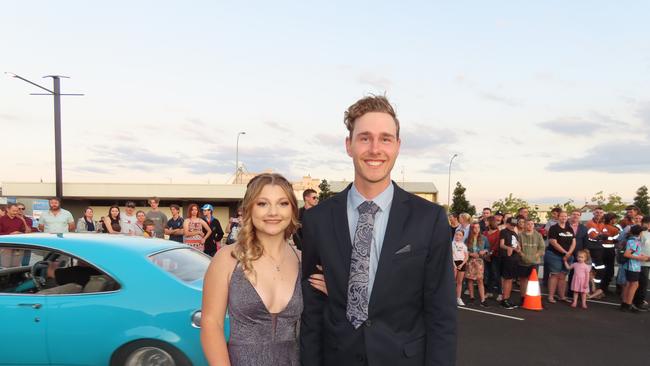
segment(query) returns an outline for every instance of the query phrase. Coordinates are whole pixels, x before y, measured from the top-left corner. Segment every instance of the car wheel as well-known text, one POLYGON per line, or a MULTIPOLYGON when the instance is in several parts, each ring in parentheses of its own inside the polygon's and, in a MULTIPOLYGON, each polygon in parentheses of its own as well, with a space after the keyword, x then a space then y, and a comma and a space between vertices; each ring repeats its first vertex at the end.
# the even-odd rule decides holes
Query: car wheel
POLYGON ((111 366, 191 366, 192 364, 183 353, 174 347, 163 342, 151 340, 144 340, 129 343, 123 346, 115 352, 111 360, 111 366))

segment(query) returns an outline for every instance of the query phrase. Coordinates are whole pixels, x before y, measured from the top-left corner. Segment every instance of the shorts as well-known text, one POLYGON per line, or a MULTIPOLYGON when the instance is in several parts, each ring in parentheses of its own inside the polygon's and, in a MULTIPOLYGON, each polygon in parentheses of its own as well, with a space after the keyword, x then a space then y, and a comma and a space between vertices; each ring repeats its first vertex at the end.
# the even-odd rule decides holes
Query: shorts
POLYGON ((512 255, 508 257, 501 257, 501 265, 502 263, 501 274, 502 278, 505 279, 510 280, 518 277, 518 269, 520 260, 519 256, 512 255))
POLYGON ((528 278, 532 272, 533 268, 537 270, 538 270, 538 265, 527 265, 519 264, 517 269, 519 278, 528 278))
MULTIPOLYGON (((545 262, 548 268, 550 274, 558 274, 562 273, 566 274, 570 271, 564 266, 563 257, 549 250, 547 250, 544 257, 545 262)), ((573 261, 572 256, 568 261, 570 265, 573 261)))
MULTIPOLYGON (((464 262, 462 261, 454 261, 455 268, 459 268, 457 267, 462 263, 464 262)), ((466 263, 457 271, 464 272, 466 271, 466 263)))
POLYGON ((626 280, 629 282, 635 282, 639 281, 641 272, 635 272, 627 270, 625 270, 626 280))

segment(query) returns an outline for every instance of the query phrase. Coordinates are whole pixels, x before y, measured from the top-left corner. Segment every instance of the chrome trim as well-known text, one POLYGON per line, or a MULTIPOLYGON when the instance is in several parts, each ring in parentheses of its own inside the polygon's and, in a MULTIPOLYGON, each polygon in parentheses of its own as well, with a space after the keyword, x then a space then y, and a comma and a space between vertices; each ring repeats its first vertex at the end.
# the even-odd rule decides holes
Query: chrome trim
POLYGON ((197 326, 195 323, 194 317, 199 313, 200 313, 202 317, 202 310, 200 309, 193 312, 190 318, 190 323, 192 327, 197 329, 201 329, 200 323, 200 319, 199 321, 199 325, 197 326))

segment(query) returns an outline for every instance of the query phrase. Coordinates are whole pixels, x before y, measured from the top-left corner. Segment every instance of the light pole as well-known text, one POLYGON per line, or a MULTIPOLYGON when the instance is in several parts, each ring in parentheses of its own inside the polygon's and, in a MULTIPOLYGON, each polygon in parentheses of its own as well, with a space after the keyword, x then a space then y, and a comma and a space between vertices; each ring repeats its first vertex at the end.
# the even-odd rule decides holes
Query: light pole
POLYGON ((451 178, 451 168, 453 160, 459 155, 457 154, 455 154, 451 157, 449 165, 448 182, 448 199, 447 206, 449 212, 450 210, 450 196, 451 178))
POLYGON ((60 78, 68 78, 70 77, 57 75, 48 75, 43 78, 53 78, 53 91, 13 73, 5 72, 5 74, 24 81, 48 92, 49 93, 30 93, 30 95, 50 95, 54 96, 54 120, 55 142, 55 164, 56 186, 56 197, 63 198, 62 183, 62 158, 61 127, 61 96, 82 96, 85 94, 61 94, 60 89, 60 78))
POLYGON ((239 183, 239 156, 239 139, 241 135, 245 135, 247 133, 242 131, 243 132, 238 132, 237 136, 236 151, 236 156, 235 183, 239 183))

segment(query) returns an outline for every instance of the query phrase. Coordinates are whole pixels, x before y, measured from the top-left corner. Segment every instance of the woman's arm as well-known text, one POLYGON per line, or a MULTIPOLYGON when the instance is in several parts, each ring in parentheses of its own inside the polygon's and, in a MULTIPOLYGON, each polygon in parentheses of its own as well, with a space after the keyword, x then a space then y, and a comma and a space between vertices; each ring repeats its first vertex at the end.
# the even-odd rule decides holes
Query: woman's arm
POLYGON ((210 365, 230 366, 229 358, 224 331, 225 318, 228 299, 228 285, 233 268, 236 264, 235 260, 230 256, 232 249, 225 248, 217 253, 207 270, 204 280, 202 308, 201 331, 200 336, 204 354, 210 365))
POLYGON ((114 234, 119 233, 112 229, 112 227, 110 218, 106 217, 105 216, 103 222, 109 234, 114 234))
POLYGON ((185 220, 184 219, 183 228, 183 233, 185 236, 189 236, 193 233, 189 230, 189 219, 185 220))

